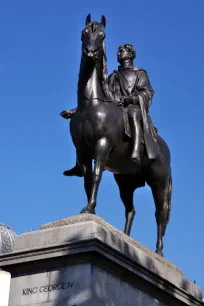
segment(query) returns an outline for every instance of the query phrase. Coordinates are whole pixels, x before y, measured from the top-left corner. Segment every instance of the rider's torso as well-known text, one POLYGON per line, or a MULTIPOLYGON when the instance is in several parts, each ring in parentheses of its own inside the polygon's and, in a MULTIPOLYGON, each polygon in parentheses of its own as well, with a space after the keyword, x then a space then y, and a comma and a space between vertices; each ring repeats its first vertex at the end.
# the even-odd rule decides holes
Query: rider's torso
POLYGON ((120 69, 120 67, 118 71, 115 71, 116 76, 115 74, 114 95, 116 100, 119 101, 120 101, 121 97, 127 96, 133 94, 136 90, 136 86, 140 79, 141 74, 143 70, 135 67, 132 68, 128 68, 120 69))

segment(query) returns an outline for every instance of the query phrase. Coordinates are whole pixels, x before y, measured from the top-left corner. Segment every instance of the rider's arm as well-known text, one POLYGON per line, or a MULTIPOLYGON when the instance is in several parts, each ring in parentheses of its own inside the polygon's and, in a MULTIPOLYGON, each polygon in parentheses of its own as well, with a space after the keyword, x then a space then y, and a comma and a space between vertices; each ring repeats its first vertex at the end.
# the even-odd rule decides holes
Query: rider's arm
POLYGON ((154 91, 151 85, 146 71, 144 70, 140 72, 139 81, 136 86, 137 94, 138 95, 142 96, 145 103, 147 110, 150 107, 152 98, 154 93, 154 91))
POLYGON ((77 109, 77 108, 78 107, 74 108, 68 111, 72 113, 72 115, 74 115, 77 109))

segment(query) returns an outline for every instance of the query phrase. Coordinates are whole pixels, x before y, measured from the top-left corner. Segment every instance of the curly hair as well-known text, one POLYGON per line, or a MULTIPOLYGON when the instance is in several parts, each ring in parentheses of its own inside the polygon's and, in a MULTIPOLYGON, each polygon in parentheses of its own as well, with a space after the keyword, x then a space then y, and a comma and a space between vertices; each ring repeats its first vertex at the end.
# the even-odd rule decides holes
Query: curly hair
POLYGON ((133 60, 136 56, 136 50, 134 49, 132 44, 122 44, 124 45, 120 45, 119 48, 120 49, 121 48, 125 48, 127 52, 128 51, 131 55, 133 60))

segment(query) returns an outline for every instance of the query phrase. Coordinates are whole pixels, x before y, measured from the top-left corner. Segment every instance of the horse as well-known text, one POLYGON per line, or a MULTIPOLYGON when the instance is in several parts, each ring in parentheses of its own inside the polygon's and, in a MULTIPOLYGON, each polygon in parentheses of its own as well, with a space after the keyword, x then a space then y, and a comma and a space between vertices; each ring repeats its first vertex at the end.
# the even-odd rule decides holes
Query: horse
POLYGON ((112 172, 119 189, 121 199, 125 207, 125 214, 126 220, 124 233, 130 235, 132 225, 135 214, 133 199, 134 191, 147 183, 151 188, 156 208, 157 235, 156 252, 163 257, 163 239, 170 216, 171 206, 172 182, 170 159, 170 151, 165 141, 157 134, 158 150, 157 156, 155 160, 150 160, 147 155, 144 144, 141 145, 140 158, 140 164, 135 163, 130 159, 131 145, 130 139, 125 133, 123 113, 111 94, 108 87, 108 78, 105 45, 105 32, 106 20, 103 15, 100 22, 92 22, 90 14, 86 17, 85 27, 82 32, 82 52, 78 84, 78 106, 76 111, 70 122, 70 131, 73 143, 76 149, 78 161, 84 176, 84 185, 88 201, 88 204, 82 209, 81 213, 88 213, 95 214, 95 210, 98 190, 104 169, 112 172), (92 169, 92 163, 94 160, 94 169, 92 169))

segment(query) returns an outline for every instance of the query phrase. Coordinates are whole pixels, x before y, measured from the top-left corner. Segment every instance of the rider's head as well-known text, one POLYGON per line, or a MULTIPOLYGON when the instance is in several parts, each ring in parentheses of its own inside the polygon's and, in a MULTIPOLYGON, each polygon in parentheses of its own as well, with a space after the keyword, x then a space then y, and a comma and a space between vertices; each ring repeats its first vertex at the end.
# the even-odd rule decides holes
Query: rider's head
POLYGON ((119 48, 117 55, 118 61, 120 63, 127 60, 131 60, 133 61, 136 56, 136 50, 134 49, 132 44, 122 44, 124 45, 120 45, 119 48))

